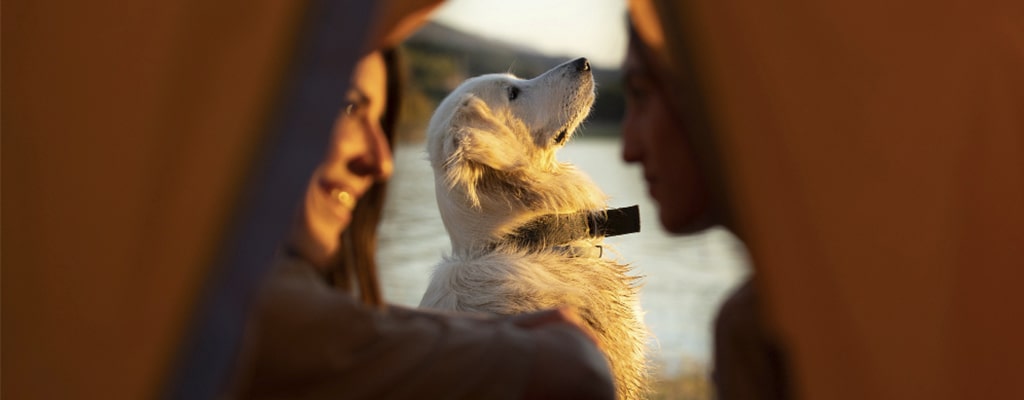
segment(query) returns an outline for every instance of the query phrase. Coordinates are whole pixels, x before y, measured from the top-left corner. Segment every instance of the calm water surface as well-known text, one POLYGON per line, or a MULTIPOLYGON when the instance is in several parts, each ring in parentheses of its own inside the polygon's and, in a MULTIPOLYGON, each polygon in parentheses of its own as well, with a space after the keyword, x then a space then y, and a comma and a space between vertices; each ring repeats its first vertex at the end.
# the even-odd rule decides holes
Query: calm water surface
MULTIPOLYGON (((610 206, 617 207, 640 204, 642 227, 641 233, 608 238, 607 242, 617 250, 621 259, 634 265, 634 274, 642 276, 641 302, 646 323, 653 334, 653 358, 665 375, 676 375, 683 368, 706 366, 710 358, 712 321, 718 306, 723 299, 748 272, 745 253, 740 243, 726 231, 719 229, 693 236, 668 236, 658 224, 656 206, 648 197, 640 167, 624 164, 619 157, 619 142, 615 139, 576 138, 560 151, 559 160, 573 163, 588 174, 610 197, 610 206)), ((432 173, 422 144, 400 144, 394 149, 396 166, 380 232, 379 259, 384 294, 391 302, 412 306, 417 305, 426 287, 433 267, 451 248, 436 205, 432 173)))

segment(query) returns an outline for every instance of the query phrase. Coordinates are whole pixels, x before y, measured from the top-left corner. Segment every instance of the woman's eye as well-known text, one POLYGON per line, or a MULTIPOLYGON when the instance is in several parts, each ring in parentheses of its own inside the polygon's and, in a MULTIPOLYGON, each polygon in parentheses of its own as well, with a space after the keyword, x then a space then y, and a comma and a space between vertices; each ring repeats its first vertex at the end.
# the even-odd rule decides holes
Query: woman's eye
POLYGON ((511 102, 511 100, 516 100, 520 93, 520 89, 517 87, 513 86, 508 88, 508 98, 511 102))
POLYGON ((638 100, 643 97, 645 93, 642 89, 634 87, 627 87, 625 91, 627 99, 632 100, 638 100))
POLYGON ((360 110, 361 108, 359 104, 354 102, 349 102, 346 106, 344 110, 345 115, 351 116, 357 114, 360 110))
POLYGON ((353 89, 346 95, 347 101, 343 109, 344 116, 354 116, 360 114, 366 113, 371 102, 370 98, 358 90, 353 89))
POLYGON ((357 100, 349 101, 345 106, 344 111, 344 115, 349 116, 358 116, 367 112, 369 104, 368 100, 364 99, 359 99, 357 100))
POLYGON ((649 95, 650 89, 650 85, 647 81, 630 80, 624 83, 624 89, 627 101, 638 102, 642 101, 649 95))

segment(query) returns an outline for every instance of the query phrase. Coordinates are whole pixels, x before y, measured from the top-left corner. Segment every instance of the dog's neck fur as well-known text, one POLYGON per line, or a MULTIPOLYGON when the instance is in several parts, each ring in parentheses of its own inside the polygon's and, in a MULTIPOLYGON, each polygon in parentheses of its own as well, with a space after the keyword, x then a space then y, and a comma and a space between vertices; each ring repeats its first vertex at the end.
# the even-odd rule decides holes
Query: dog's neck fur
POLYGON ((606 205, 605 196, 588 177, 571 165, 556 163, 547 171, 523 171, 512 173, 491 170, 483 171, 475 186, 457 182, 453 187, 441 177, 436 178, 436 193, 441 216, 450 237, 453 255, 466 256, 487 250, 495 243, 538 216, 546 214, 602 210, 606 205), (474 191, 479 203, 474 205, 470 191, 474 191))

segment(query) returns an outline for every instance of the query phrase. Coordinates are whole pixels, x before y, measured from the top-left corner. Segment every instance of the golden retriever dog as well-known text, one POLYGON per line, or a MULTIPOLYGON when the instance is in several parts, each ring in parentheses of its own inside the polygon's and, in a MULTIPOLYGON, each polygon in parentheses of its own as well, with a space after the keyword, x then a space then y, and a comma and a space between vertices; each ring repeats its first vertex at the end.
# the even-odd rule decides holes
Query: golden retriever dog
POLYGON ((589 113, 595 98, 595 86, 589 62, 584 57, 558 66, 529 81, 507 74, 490 74, 468 79, 441 102, 428 125, 428 156, 434 171, 437 203, 452 245, 451 251, 436 268, 419 306, 428 308, 510 315, 568 305, 577 310, 599 342, 614 375, 619 399, 642 398, 647 392, 648 368, 646 354, 648 334, 639 311, 637 278, 629 275, 630 267, 610 258, 603 243, 604 236, 639 231, 637 208, 607 210, 606 196, 586 175, 571 165, 557 161, 555 155, 589 113))

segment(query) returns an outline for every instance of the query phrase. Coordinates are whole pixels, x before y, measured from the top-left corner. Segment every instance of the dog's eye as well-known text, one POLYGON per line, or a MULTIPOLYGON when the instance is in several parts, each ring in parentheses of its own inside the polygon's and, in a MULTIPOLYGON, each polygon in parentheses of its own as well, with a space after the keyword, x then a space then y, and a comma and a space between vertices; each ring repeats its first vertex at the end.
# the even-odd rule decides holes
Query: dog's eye
POLYGON ((508 90, 508 98, 511 102, 511 100, 516 100, 520 93, 520 89, 518 87, 514 86, 510 86, 508 90))

